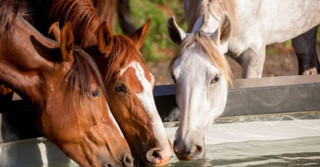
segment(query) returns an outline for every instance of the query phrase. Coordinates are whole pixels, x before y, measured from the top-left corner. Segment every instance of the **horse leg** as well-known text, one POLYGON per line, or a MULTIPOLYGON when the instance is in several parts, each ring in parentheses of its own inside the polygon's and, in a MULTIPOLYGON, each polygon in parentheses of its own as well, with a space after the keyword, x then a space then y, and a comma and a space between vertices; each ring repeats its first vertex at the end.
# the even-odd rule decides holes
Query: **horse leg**
POLYGON ((265 59, 265 46, 264 48, 259 50, 259 51, 254 50, 251 48, 249 48, 243 52, 238 56, 234 59, 242 66, 243 71, 242 72, 242 77, 245 78, 261 78, 265 59))
POLYGON ((292 39, 292 44, 298 59, 299 69, 299 75, 315 75, 320 72, 320 67, 316 49, 316 38, 318 25, 310 30, 292 39))

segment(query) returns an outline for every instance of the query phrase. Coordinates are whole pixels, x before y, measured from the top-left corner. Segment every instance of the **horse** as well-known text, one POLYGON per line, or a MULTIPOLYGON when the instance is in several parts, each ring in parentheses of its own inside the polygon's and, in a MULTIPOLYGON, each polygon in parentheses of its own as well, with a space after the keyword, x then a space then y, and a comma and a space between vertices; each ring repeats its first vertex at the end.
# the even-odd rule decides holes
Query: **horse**
POLYGON ((113 31, 115 26, 115 22, 114 20, 117 14, 118 21, 122 30, 124 34, 129 35, 135 31, 137 29, 133 23, 132 19, 132 15, 130 11, 129 0, 117 0, 119 1, 111 0, 92 0, 94 6, 101 20, 106 20, 109 24, 109 25, 113 31))
POLYGON ((154 78, 144 63, 142 54, 139 51, 150 26, 150 20, 146 22, 143 26, 134 32, 128 37, 113 34, 107 22, 102 22, 98 16, 94 8, 89 0, 54 0, 51 2, 45 1, 43 4, 39 2, 40 8, 46 9, 48 15, 41 14, 45 19, 35 18, 35 24, 42 27, 45 31, 50 30, 54 37, 59 37, 59 25, 64 25, 67 21, 71 21, 73 30, 76 36, 75 41, 95 59, 103 79, 109 100, 111 111, 119 125, 127 141, 135 159, 134 164, 144 166, 151 164, 161 165, 167 163, 172 155, 172 145, 168 138, 161 120, 156 108, 153 96, 154 78), (43 28, 41 24, 49 20, 45 18, 50 18, 48 25, 52 25, 43 28), (56 21, 60 22, 57 25, 52 23, 56 21))
MULTIPOLYGON (((236 59, 243 66, 243 77, 247 78, 256 77, 261 77, 265 55, 265 45, 270 43, 283 41, 306 31, 319 23, 319 9, 320 1, 300 1, 295 3, 291 1, 245 1, 223 0, 225 1, 205 0, 185 0, 184 5, 186 18, 189 25, 187 34, 178 26, 173 18, 169 18, 167 27, 169 35, 172 41, 180 46, 175 57, 180 57, 177 59, 173 59, 170 67, 177 91, 176 99, 181 114, 180 119, 179 131, 174 143, 174 150, 179 159, 199 159, 204 157, 203 149, 204 145, 202 136, 211 124, 211 120, 220 115, 223 111, 226 95, 221 96, 214 90, 210 90, 210 84, 207 83, 208 79, 199 79, 199 70, 203 77, 210 78, 210 72, 213 66, 205 66, 203 62, 199 61, 198 55, 204 55, 202 50, 193 48, 197 44, 185 45, 181 46, 187 38, 202 32, 208 36, 214 41, 216 36, 220 34, 218 30, 228 29, 228 35, 219 39, 216 45, 221 54, 226 54, 236 59), (292 25, 295 20, 293 16, 303 18, 302 23, 294 24, 296 27, 282 25, 292 25), (207 100, 214 96, 216 101, 219 97, 220 104, 216 106, 212 105, 214 102, 207 100), (200 102, 200 95, 195 90, 206 94, 207 96, 202 97, 200 102), (301 17, 304 10, 311 10, 301 17), (206 116, 204 113, 211 115, 215 112, 215 116, 206 116), (210 121, 202 121, 203 118, 210 119, 210 121), (222 24, 227 17, 227 24, 222 24), (220 107, 217 112, 216 107, 220 107), (291 14, 290 17, 285 14, 291 14), (313 22, 307 20, 314 20, 313 22), (295 31, 288 31, 293 29, 295 31), (191 68, 190 66, 196 66, 191 68)), ((201 38, 206 38, 203 34, 201 38)), ((226 62, 223 66, 227 66, 226 62)), ((209 83, 217 83, 213 81, 209 83)))
POLYGON ((103 19, 104 20, 108 21, 109 25, 111 28, 113 30, 115 26, 115 15, 117 8, 118 5, 120 5, 117 0, 91 0, 94 6, 99 17, 103 19))
MULTIPOLYGON (((176 92, 176 100, 180 113, 180 123, 174 143, 174 151, 180 160, 193 160, 202 159, 205 155, 205 137, 208 130, 214 119, 221 115, 224 110, 226 103, 228 90, 228 85, 231 85, 231 80, 232 76, 230 68, 223 53, 226 49, 225 45, 231 35, 232 23, 228 15, 224 15, 220 22, 217 30, 213 33, 208 33, 205 31, 206 23, 205 21, 200 25, 198 30, 187 34, 180 28, 177 25, 174 17, 169 18, 167 25, 168 32, 170 37, 173 42, 179 45, 169 66, 172 78, 175 84, 176 92)), ((204 20, 208 19, 210 15, 204 15, 204 20)))
POLYGON ((242 78, 257 78, 261 77, 265 58, 265 52, 266 45, 287 40, 293 38, 293 46, 297 54, 299 66, 299 74, 317 74, 320 70, 319 62, 315 51, 316 33, 317 26, 320 22, 320 1, 302 1, 298 0, 290 1, 275 1, 277 0, 266 1, 262 0, 253 2, 248 0, 240 1, 235 0, 217 1, 202 0, 198 1, 194 0, 187 0, 183 3, 187 21, 189 25, 188 32, 194 31, 201 22, 202 17, 204 13, 209 12, 211 17, 207 26, 207 32, 213 32, 217 27, 223 12, 233 16, 232 19, 236 31, 232 35, 228 42, 228 51, 226 54, 236 60, 243 68, 242 78), (299 37, 299 35, 305 33, 307 33, 299 37), (311 49, 313 51, 307 51, 311 49))
POLYGON ((10 87, 29 103, 36 113, 36 127, 45 137, 56 145, 69 157, 82 166, 130 166, 132 159, 129 147, 116 123, 113 118, 106 102, 105 92, 103 83, 97 67, 91 57, 77 46, 74 45, 74 38, 71 29, 71 24, 65 24, 61 31, 61 44, 49 39, 44 36, 28 23, 24 18, 28 16, 23 4, 21 1, 14 1, 0 0, 0 82, 10 87))

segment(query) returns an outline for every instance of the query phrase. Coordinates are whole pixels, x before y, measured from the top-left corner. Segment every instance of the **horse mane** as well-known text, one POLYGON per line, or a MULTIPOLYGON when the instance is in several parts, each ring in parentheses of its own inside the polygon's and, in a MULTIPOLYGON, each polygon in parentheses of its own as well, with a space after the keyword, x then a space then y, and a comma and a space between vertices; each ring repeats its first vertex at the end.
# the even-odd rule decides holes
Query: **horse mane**
POLYGON ((229 85, 233 84, 231 83, 232 73, 229 65, 227 61, 223 55, 218 51, 217 47, 212 41, 204 32, 200 31, 197 31, 191 35, 183 40, 183 41, 179 46, 175 53, 173 58, 170 63, 169 68, 170 69, 172 69, 173 64, 176 60, 176 59, 180 57, 187 47, 191 46, 194 42, 198 48, 205 53, 206 53, 209 58, 212 62, 225 77, 229 85))
POLYGON ((105 77, 105 82, 108 83, 113 80, 115 76, 119 73, 120 69, 127 65, 128 64, 132 61, 136 60, 140 60, 144 61, 142 54, 139 51, 136 47, 132 40, 127 37, 118 35, 115 35, 113 39, 114 44, 112 45, 114 46, 111 52, 107 57, 107 63, 105 64, 108 69, 105 74, 101 74, 106 76, 105 77))
POLYGON ((6 33, 15 23, 16 18, 19 16, 27 16, 27 6, 24 1, 20 0, 0 0, 0 35, 2 35, 6 33), (13 15, 13 19, 11 23, 9 23, 9 18, 12 14, 13 15))
POLYGON ((56 20, 60 20, 60 25, 64 25, 67 22, 71 22, 73 33, 74 31, 75 40, 78 45, 83 48, 88 47, 92 39, 96 39, 95 33, 98 28, 100 23, 100 19, 96 12, 91 0, 53 0, 51 9, 49 13, 49 17, 47 17, 51 19, 51 22, 55 22, 56 20))
MULTIPOLYGON (((228 14, 231 18, 231 22, 234 27, 237 25, 236 22, 236 5, 234 0, 191 0, 188 8, 188 12, 186 12, 186 17, 189 25, 188 28, 187 32, 191 32, 195 23, 196 23, 197 19, 203 15, 207 12, 209 12, 214 18, 219 19, 221 18, 224 12, 228 14)), ((235 33, 236 29, 237 28, 233 28, 233 33, 235 33)))
POLYGON ((74 61, 71 67, 66 76, 65 76, 68 80, 67 90, 66 93, 70 93, 71 92, 79 89, 80 97, 81 97, 86 94, 91 94, 92 89, 90 85, 91 85, 91 74, 93 75, 93 79, 95 79, 96 80, 98 85, 101 89, 103 94, 107 97, 106 90, 105 92, 103 81, 102 81, 100 73, 96 64, 92 58, 78 46, 75 46, 73 53, 74 57, 74 61))
MULTIPOLYGON (((93 75, 93 79, 97 81, 98 86, 100 86, 105 96, 106 95, 101 77, 99 71, 95 63, 89 55, 77 46, 74 47, 73 53, 74 57, 74 61, 69 72, 64 77, 68 79, 68 83, 66 93, 70 93, 71 92, 79 89, 80 95, 81 96, 88 93, 92 94, 91 93, 90 80, 91 82, 91 74, 93 75)), ((10 28, 10 27, 14 26, 14 22, 16 22, 18 16, 27 16, 27 7, 24 1, 18 0, 0 0, 0 31, 1 35, 7 32, 10 28), (12 23, 8 26, 9 16, 13 14, 13 19, 12 23)), ((61 54, 60 50, 56 50, 61 54)))

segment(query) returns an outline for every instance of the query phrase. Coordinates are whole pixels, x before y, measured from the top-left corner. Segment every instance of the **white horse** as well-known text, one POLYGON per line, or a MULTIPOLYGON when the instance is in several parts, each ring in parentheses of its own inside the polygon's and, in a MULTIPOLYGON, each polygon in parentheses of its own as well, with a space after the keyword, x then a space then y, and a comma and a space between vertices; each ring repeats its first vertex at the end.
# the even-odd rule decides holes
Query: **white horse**
POLYGON ((229 74, 229 69, 223 54, 226 53, 238 61, 243 66, 243 77, 248 78, 257 77, 261 77, 263 66, 265 59, 265 46, 272 43, 285 41, 305 32, 316 26, 320 21, 320 0, 258 0, 254 1, 250 0, 186 0, 184 6, 186 16, 189 26, 187 34, 175 23, 174 18, 169 18, 167 26, 170 38, 176 44, 180 45, 170 67, 176 87, 176 98, 180 113, 180 123, 178 133, 174 143, 174 150, 179 159, 199 159, 204 157, 204 137, 213 120, 223 112, 225 106, 227 94, 227 82, 229 74), (212 59, 213 55, 223 63, 218 63, 212 59), (225 12, 231 17, 223 17, 225 12))
POLYGON ((177 137, 174 142, 174 150, 179 159, 188 160, 200 159, 204 157, 205 151, 204 147, 205 143, 204 141, 207 130, 215 118, 221 115, 225 107, 227 96, 227 86, 231 79, 231 74, 229 66, 223 54, 225 46, 231 32, 231 21, 227 15, 221 21, 220 27, 213 33, 205 33, 202 28, 188 35, 176 25, 174 18, 170 18, 168 22, 168 29, 170 36, 174 42, 180 45, 170 65, 172 76, 176 86, 176 96, 177 102, 180 112, 180 123, 177 137))
MULTIPOLYGON (((228 51, 227 55, 231 56, 241 64, 243 68, 243 78, 254 78, 261 77, 265 58, 265 47, 266 45, 291 39, 311 29, 320 23, 320 0, 280 0, 258 0, 254 1, 248 0, 223 0, 225 1, 211 0, 186 0, 184 6, 186 17, 190 28, 195 28, 205 12, 209 12, 211 14, 211 18, 207 26, 209 31, 212 31, 216 29, 223 12, 226 12, 234 16, 232 21, 237 30, 232 35, 228 43, 228 51)), ((304 69, 307 70, 300 73, 309 74, 317 73, 316 69, 304 69)), ((295 41, 293 43, 295 48, 299 48, 295 41)))

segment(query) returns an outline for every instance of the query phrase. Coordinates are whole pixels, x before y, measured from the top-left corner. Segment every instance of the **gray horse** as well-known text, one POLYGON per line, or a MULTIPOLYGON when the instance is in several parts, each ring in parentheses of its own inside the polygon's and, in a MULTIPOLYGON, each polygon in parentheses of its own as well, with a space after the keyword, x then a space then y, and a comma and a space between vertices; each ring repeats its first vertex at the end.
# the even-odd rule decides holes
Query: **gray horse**
POLYGON ((189 32, 195 31, 202 21, 202 17, 206 11, 212 15, 208 23, 208 31, 212 33, 217 28, 223 12, 225 12, 234 17, 232 21, 235 28, 233 33, 229 40, 227 54, 233 58, 242 65, 244 78, 252 78, 261 77, 265 58, 265 46, 269 44, 286 41, 293 38, 292 42, 298 58, 299 66, 299 74, 317 74, 319 71, 319 62, 316 53, 316 40, 317 26, 320 22, 320 0, 311 0, 307 1, 301 0, 284 0, 280 1, 276 0, 258 0, 254 1, 246 0, 226 0, 222 1, 214 0, 186 0, 184 6, 187 20, 189 24, 189 32))
POLYGON ((224 53, 232 57, 242 65, 243 69, 243 77, 248 78, 261 77, 263 66, 265 59, 265 49, 267 44, 284 41, 296 37, 293 42, 299 58, 300 74, 315 74, 319 69, 319 65, 315 51, 315 41, 316 27, 320 22, 320 0, 311 0, 307 1, 301 0, 227 0, 186 0, 184 6, 186 17, 189 24, 188 33, 185 33, 176 23, 173 17, 168 20, 167 28, 171 40, 179 46, 170 65, 171 74, 176 86, 176 99, 180 113, 180 121, 179 128, 174 144, 174 150, 179 159, 188 160, 202 159, 205 155, 205 139, 206 133, 215 118, 221 115, 225 107, 227 96, 227 85, 230 80, 230 70, 228 64, 225 59, 224 53), (305 45, 312 49, 305 49, 305 45))

